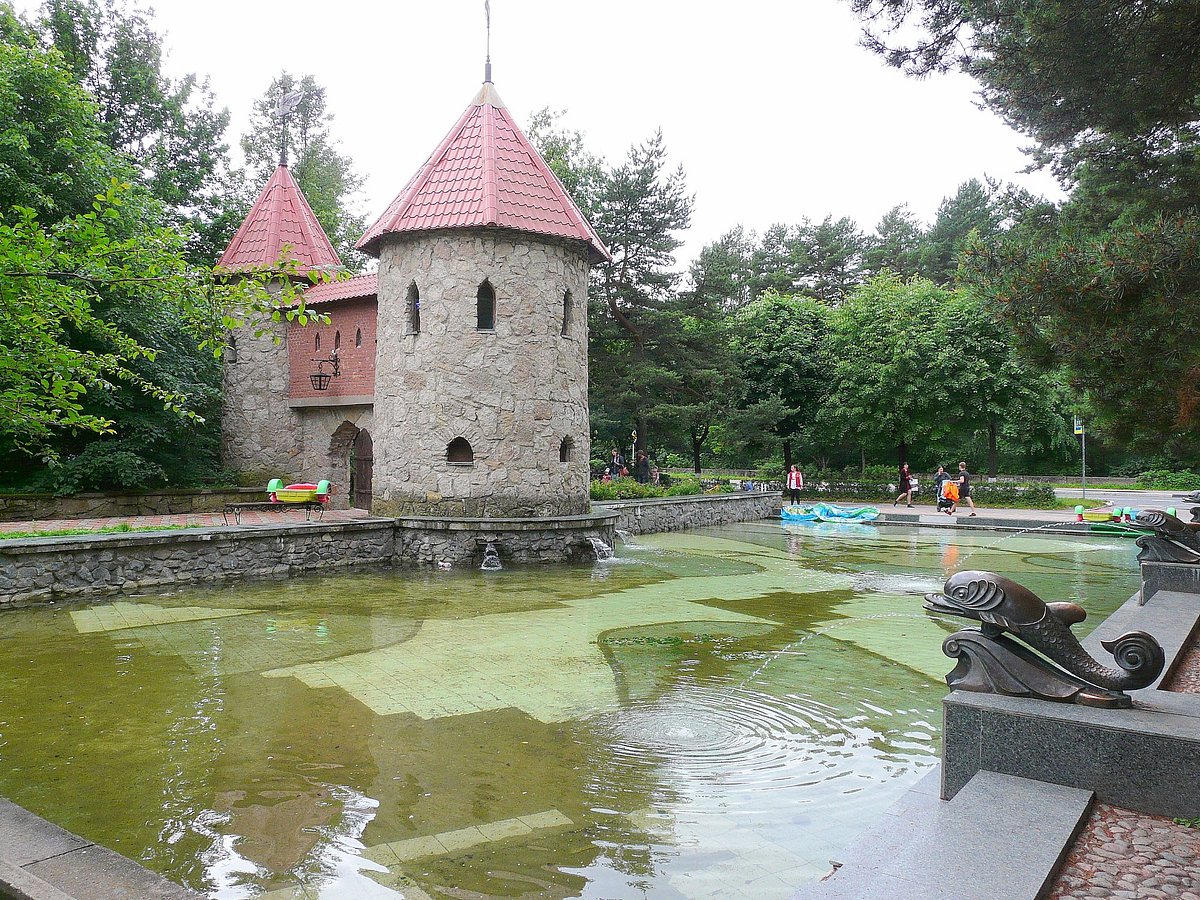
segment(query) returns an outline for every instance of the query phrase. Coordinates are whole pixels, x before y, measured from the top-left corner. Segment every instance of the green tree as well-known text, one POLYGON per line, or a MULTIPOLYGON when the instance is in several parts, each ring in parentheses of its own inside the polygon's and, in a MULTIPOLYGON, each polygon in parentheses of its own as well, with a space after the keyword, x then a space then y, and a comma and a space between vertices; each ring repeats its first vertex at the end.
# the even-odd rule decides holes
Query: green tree
POLYGON ((154 29, 150 12, 130 8, 121 0, 46 0, 37 25, 45 42, 59 50, 73 75, 95 101, 105 142, 133 162, 138 179, 163 206, 166 224, 188 228, 188 250, 193 259, 207 262, 216 256, 231 233, 224 212, 229 204, 230 164, 224 134, 229 122, 228 110, 216 108, 209 85, 193 74, 172 80, 163 71, 164 50, 161 36, 154 29))
POLYGON ((679 326, 669 307, 680 275, 673 270, 674 253, 681 243, 677 235, 689 225, 694 198, 687 194, 682 166, 669 173, 663 136, 658 132, 643 144, 632 146, 624 162, 609 172, 593 223, 612 253, 613 260, 593 269, 589 316, 592 408, 600 412, 598 425, 620 439, 628 423, 637 427, 637 450, 645 451, 655 403, 675 377, 665 365, 679 326))
POLYGON ((832 315, 828 352, 830 357, 829 398, 822 410, 821 422, 846 444, 875 452, 893 450, 897 461, 908 461, 911 448, 947 435, 958 422, 954 369, 946 368, 947 355, 940 353, 943 341, 938 323, 945 319, 952 293, 926 280, 903 281, 891 273, 877 276, 856 290, 832 315))
POLYGON ((260 187, 286 157, 294 176, 320 223, 349 270, 361 270, 366 262, 365 256, 352 248, 365 229, 365 221, 355 205, 355 197, 362 183, 350 157, 339 150, 331 129, 333 118, 327 107, 326 89, 309 74, 298 79, 285 71, 274 79, 264 95, 254 102, 249 129, 241 141, 249 169, 260 187), (298 92, 301 98, 289 118, 286 132, 282 127, 278 110, 283 96, 298 92))
POLYGON ((959 186, 954 196, 945 198, 939 206, 936 219, 922 242, 920 268, 922 275, 939 284, 952 284, 958 268, 959 256, 969 237, 974 233, 987 240, 999 234, 1000 219, 993 200, 997 187, 972 178, 959 186))
POLYGON ((586 149, 582 132, 566 128, 560 121, 566 111, 554 111, 546 107, 533 114, 528 125, 527 137, 587 219, 591 222, 599 206, 606 179, 604 161, 586 149))
POLYGON ((749 302, 752 288, 752 257, 754 246, 754 235, 746 233, 740 225, 712 243, 704 246, 689 268, 693 294, 698 302, 707 308, 733 312, 749 302))
POLYGON ((753 452, 774 451, 774 444, 781 448, 786 469, 793 463, 797 446, 820 450, 823 435, 814 427, 826 396, 830 361, 827 349, 831 312, 826 306, 809 298, 767 292, 737 312, 730 329, 730 349, 735 363, 740 394, 733 422, 744 446, 753 452))
POLYGON ((864 255, 864 271, 869 275, 875 275, 890 271, 905 278, 921 274, 922 249, 925 237, 924 230, 920 223, 904 204, 899 204, 882 217, 873 234, 867 238, 867 245, 864 255))

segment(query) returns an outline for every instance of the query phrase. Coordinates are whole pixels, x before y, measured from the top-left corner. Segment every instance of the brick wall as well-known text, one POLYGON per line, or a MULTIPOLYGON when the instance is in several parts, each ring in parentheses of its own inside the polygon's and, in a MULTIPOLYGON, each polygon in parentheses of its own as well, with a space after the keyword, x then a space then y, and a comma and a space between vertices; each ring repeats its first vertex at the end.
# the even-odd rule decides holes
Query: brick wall
POLYGON ((287 344, 290 370, 289 381, 289 399, 333 399, 345 397, 368 397, 374 394, 376 345, 376 315, 377 305, 375 297, 331 302, 314 308, 331 318, 330 324, 289 325, 287 344), (327 359, 334 348, 339 335, 340 376, 331 380, 328 391, 315 391, 308 376, 318 369, 314 359, 327 359), (316 337, 320 336, 320 350, 316 348, 316 337), (361 331, 361 346, 355 340, 361 331))

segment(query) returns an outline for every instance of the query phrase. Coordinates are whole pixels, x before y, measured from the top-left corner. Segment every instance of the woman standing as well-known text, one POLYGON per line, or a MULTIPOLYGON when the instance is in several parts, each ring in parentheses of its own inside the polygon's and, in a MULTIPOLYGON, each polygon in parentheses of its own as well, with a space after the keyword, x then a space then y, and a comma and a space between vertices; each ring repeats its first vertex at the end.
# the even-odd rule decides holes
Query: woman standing
POLYGON ((804 486, 802 473, 797 465, 792 465, 787 475, 787 488, 790 493, 791 504, 798 504, 800 497, 800 492, 804 486))
POLYGON ((897 486, 900 493, 893 503, 895 507, 901 499, 904 499, 908 508, 912 508, 913 504, 911 502, 915 479, 912 475, 909 465, 906 461, 900 467, 897 486))

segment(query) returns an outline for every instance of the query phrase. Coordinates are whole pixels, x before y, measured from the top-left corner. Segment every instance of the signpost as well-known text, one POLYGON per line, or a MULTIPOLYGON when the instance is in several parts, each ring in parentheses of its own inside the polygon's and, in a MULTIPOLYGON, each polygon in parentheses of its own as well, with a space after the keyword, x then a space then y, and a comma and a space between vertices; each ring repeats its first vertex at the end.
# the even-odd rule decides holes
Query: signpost
POLYGON ((1077 414, 1074 418, 1074 434, 1080 436, 1081 440, 1081 458, 1082 456, 1081 471, 1082 499, 1086 500, 1086 435, 1084 423, 1077 414))

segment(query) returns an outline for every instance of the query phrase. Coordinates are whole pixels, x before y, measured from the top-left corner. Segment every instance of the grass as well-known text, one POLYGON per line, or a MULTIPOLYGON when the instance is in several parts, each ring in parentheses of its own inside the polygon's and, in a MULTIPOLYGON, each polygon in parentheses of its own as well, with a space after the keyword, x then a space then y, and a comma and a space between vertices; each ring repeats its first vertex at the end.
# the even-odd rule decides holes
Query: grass
POLYGON ((1100 507, 1106 505, 1104 501, 1090 498, 1086 500, 1078 498, 1056 498, 1054 509, 1074 510, 1075 506, 1082 506, 1086 509, 1090 509, 1100 507))
POLYGON ((177 530, 189 528, 209 527, 201 525, 171 525, 134 527, 125 522, 117 525, 98 528, 86 528, 34 531, 18 531, 8 532, 0 531, 0 540, 100 534, 126 533, 177 530))

